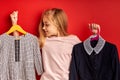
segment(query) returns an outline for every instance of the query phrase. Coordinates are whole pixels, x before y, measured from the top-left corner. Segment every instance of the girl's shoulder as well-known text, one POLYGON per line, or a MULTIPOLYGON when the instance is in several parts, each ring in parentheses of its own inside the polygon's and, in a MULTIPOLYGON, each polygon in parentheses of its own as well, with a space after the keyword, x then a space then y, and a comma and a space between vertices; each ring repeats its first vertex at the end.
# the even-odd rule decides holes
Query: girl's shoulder
POLYGON ((74 38, 78 38, 78 36, 73 34, 69 34, 71 35, 68 35, 68 37, 74 38))
POLYGON ((73 34, 69 34, 71 35, 68 35, 68 37, 76 39, 79 39, 80 40, 78 36, 73 34))
POLYGON ((70 34, 69 36, 68 34, 68 38, 74 41, 80 43, 78 42, 82 42, 81 41, 77 35, 70 34))
POLYGON ((68 41, 73 42, 81 42, 81 40, 79 39, 80 38, 75 35, 70 34, 70 35, 60 37, 56 37, 46 38, 46 41, 51 41, 60 42, 58 41, 65 42, 70 42, 68 41))

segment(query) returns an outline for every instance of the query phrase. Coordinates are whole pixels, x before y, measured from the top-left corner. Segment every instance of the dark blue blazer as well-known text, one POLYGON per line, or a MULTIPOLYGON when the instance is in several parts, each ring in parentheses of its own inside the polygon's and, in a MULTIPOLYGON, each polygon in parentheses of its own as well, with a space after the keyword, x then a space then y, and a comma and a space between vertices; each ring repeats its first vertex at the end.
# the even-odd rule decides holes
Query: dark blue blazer
MULTIPOLYGON (((117 49, 115 45, 108 42, 105 42, 105 44, 101 51, 100 50, 99 54, 95 54, 94 50, 91 55, 88 55, 84 48, 83 43, 80 43, 74 46, 73 49, 72 55, 72 59, 71 63, 70 68, 69 80, 120 80, 120 79, 117 78, 120 77, 120 74, 118 73, 119 69, 119 66, 118 53, 117 49)), ((94 46, 94 43, 93 44, 94 46)))

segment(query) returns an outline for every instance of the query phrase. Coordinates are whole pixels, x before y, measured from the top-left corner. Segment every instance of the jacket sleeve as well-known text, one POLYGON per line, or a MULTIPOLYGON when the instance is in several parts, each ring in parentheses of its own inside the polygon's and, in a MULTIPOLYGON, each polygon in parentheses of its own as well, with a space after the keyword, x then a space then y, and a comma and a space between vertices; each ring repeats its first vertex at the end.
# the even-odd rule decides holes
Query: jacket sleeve
POLYGON ((120 59, 119 62, 119 74, 118 72, 119 79, 117 80, 120 80, 120 59))
POLYGON ((79 77, 78 74, 78 60, 76 54, 77 54, 75 45, 73 48, 72 54, 72 58, 70 66, 70 69, 69 80, 79 80, 78 77, 79 77))
POLYGON ((112 62, 112 66, 114 73, 114 80, 119 80, 118 77, 120 76, 119 71, 119 64, 118 53, 116 45, 113 50, 114 56, 112 62))
POLYGON ((34 42, 34 61, 36 70, 39 76, 40 75, 41 75, 43 71, 42 60, 42 59, 39 46, 38 39, 36 38, 34 42))

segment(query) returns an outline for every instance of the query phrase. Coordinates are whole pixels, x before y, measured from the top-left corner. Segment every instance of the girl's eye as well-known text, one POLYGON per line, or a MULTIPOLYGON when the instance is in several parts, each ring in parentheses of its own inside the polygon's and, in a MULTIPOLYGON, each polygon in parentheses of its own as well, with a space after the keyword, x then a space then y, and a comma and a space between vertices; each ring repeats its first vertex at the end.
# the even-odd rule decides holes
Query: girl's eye
POLYGON ((45 24, 43 25, 48 27, 49 25, 50 24, 45 24))

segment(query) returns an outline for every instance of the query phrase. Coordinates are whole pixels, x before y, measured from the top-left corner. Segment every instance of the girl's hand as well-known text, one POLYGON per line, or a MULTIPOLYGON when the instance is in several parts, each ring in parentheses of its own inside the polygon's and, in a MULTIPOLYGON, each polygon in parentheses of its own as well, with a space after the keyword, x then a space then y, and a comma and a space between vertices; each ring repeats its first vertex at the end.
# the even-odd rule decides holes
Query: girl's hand
POLYGON ((95 23, 91 23, 90 25, 89 23, 89 27, 92 33, 95 34, 99 34, 100 32, 100 25, 95 23))
POLYGON ((18 11, 14 11, 10 14, 11 22, 12 20, 12 25, 16 25, 18 20, 18 11))

